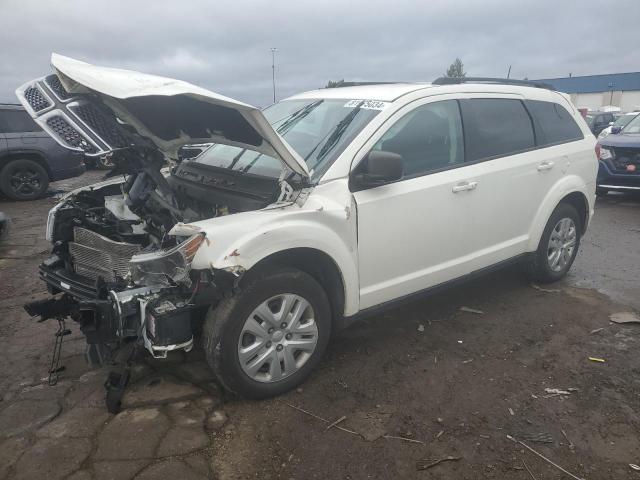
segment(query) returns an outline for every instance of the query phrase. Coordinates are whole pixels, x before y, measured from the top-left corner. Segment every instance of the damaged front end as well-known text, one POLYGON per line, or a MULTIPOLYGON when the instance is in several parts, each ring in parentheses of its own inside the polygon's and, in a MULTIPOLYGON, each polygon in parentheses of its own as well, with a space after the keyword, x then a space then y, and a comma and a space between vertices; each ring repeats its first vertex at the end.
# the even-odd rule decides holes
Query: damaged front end
MULTIPOLYGON (((45 234, 53 246, 51 256, 40 265, 40 276, 54 297, 24 306, 31 316, 61 321, 56 340, 57 354, 66 331, 64 320, 69 318, 78 323, 87 341, 87 359, 92 365, 119 364, 107 382, 109 410, 116 411, 128 379, 128 369, 137 347, 144 348, 155 358, 164 358, 172 350, 190 351, 194 343, 194 334, 207 309, 235 290, 243 270, 192 269, 192 262, 203 242, 211 241, 200 228, 190 223, 261 208, 290 200, 308 174, 306 164, 287 145, 256 108, 179 81, 115 69, 101 68, 56 55, 51 58, 55 74, 29 82, 16 90, 19 99, 37 123, 61 145, 94 156, 109 154, 116 165, 110 180, 67 194, 49 213, 45 234), (180 146, 198 143, 229 145, 279 160, 284 167, 279 178, 266 178, 190 162, 177 163, 180 146)), ((51 372, 60 370, 53 362, 51 372)))

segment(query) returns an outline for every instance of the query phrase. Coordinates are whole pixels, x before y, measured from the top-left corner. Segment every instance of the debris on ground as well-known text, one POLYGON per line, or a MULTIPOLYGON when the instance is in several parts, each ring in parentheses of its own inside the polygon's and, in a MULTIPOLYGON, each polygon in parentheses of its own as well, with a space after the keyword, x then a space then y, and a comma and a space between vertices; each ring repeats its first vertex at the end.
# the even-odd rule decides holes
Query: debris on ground
POLYGON ((337 425, 343 421, 347 419, 347 416, 342 416, 330 424, 326 427, 326 430, 328 430, 333 427, 337 425))
POLYGON ((425 442, 420 440, 408 438, 406 437, 397 436, 389 435, 383 435, 382 437, 386 439, 395 439, 409 442, 414 443, 425 444, 425 442))
POLYGON ((621 324, 628 323, 640 323, 640 318, 633 312, 618 312, 610 315, 609 318, 612 322, 621 324))
POLYGON ((425 329, 424 325, 420 324, 417 329, 418 332, 424 332, 425 329))
POLYGON ((429 469, 444 462, 453 461, 459 461, 462 457, 447 456, 439 459, 426 459, 420 460, 416 462, 416 467, 418 471, 425 470, 429 469))
POLYGON ((463 364, 467 364, 473 362, 473 359, 470 359, 462 361, 463 364))
MULTIPOLYGON (((307 415, 322 421, 330 425, 332 422, 328 420, 314 414, 301 408, 288 403, 286 405, 307 415)), ((362 437, 363 436, 354 431, 347 429, 336 424, 334 427, 335 428, 348 433, 362 437)))
POLYGON ((559 293, 562 291, 559 289, 550 289, 541 287, 535 284, 531 284, 531 287, 537 290, 547 293, 559 293))
POLYGON ((515 416, 515 413, 513 409, 509 407, 508 410, 511 416, 515 416))
POLYGON ((600 328, 598 328, 591 331, 590 334, 595 334, 600 332, 604 330, 604 328, 602 327, 600 328))
POLYGON ((506 435, 508 439, 524 447, 553 466, 560 470, 571 477, 576 480, 585 480, 579 477, 578 477, 552 461, 526 444, 522 441, 518 440, 510 435, 506 435))
POLYGON ((573 393, 578 391, 578 389, 573 387, 571 387, 566 389, 552 388, 545 388, 544 391, 549 395, 544 395, 543 398, 548 398, 560 395, 570 395, 573 393))
POLYGON ((528 466, 525 462, 523 458, 522 461, 524 467, 529 474, 530 476, 533 480, 537 480, 536 478, 531 471, 528 466))
POLYGON ((629 467, 632 469, 636 471, 640 471, 640 466, 636 464, 629 464, 629 467))
POLYGON ((561 431, 566 440, 567 440, 569 448, 573 451, 574 445, 568 437, 564 429, 561 429, 561 431))
POLYGON ((606 361, 605 359, 597 357, 588 357, 589 360, 595 362, 601 363, 605 363, 606 361))
POLYGON ((518 437, 523 439, 529 441, 537 443, 554 443, 554 438, 550 434, 545 432, 539 433, 523 433, 518 435, 518 437))
POLYGON ((460 307, 459 310, 463 312, 472 313, 480 315, 482 315, 485 313, 481 310, 472 308, 464 306, 460 307))

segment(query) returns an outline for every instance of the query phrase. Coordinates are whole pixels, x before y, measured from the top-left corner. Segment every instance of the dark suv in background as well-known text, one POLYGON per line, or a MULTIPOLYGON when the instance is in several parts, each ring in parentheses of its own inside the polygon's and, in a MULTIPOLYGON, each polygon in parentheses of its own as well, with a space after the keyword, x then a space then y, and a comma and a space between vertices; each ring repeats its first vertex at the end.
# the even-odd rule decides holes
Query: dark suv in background
POLYGON ((589 127, 593 134, 597 137, 601 132, 603 130, 612 124, 615 120, 614 114, 610 112, 590 112, 586 115, 585 119, 589 127))
POLYGON ((10 104, 0 104, 0 192, 11 199, 16 200, 32 200, 43 196, 47 189, 49 182, 60 180, 81 175, 85 170, 83 154, 71 151, 62 147, 38 126, 27 113, 22 106, 10 104))

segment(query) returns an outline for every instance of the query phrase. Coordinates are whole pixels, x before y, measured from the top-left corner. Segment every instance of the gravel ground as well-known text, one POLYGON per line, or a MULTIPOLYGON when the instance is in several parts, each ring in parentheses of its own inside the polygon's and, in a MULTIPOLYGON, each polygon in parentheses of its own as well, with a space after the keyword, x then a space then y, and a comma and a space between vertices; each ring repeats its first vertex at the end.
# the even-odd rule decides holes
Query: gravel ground
MULTIPOLYGON (((506 436, 511 435, 581 479, 640 479, 628 464, 640 464, 640 361, 638 355, 640 324, 611 324, 609 314, 638 308, 640 268, 640 199, 613 195, 601 201, 570 278, 543 291, 527 283, 516 269, 505 270, 357 324, 335 336, 323 364, 300 389, 269 401, 247 402, 225 396, 212 379, 198 350, 161 362, 142 361, 136 369, 134 381, 126 397, 124 411, 116 416, 107 414, 103 404, 104 370, 88 370, 82 357, 83 341, 76 328, 62 351, 66 368, 55 388, 45 384, 56 324, 31 321, 20 307, 25 301, 43 296, 46 290, 37 277, 37 266, 49 251, 43 233, 47 210, 56 202, 53 197, 26 203, 0 202, 0 209, 13 217, 12 232, 0 249, 0 478, 95 479, 211 478, 228 479, 387 478, 464 479, 489 478, 532 479, 554 479, 571 478, 506 436), (449 456, 454 458, 424 470, 417 469, 449 456), (459 311, 462 306, 480 310, 482 314, 459 311), (545 389, 563 389, 567 394, 549 394, 545 389), (328 423, 347 417, 328 431, 328 423)), ((102 173, 90 171, 82 177, 51 185, 52 190, 65 190, 98 180, 102 173)))

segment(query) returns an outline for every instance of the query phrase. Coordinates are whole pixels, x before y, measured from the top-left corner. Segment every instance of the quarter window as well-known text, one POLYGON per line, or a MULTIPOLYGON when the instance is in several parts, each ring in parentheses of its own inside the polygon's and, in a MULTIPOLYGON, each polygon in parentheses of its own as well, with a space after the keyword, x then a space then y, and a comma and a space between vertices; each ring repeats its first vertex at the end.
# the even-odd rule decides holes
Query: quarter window
POLYGON ((527 106, 532 115, 536 118, 541 131, 540 138, 538 140, 538 146, 544 146, 568 142, 583 139, 584 135, 568 111, 562 106, 554 102, 536 101, 527 101, 527 106))
POLYGON ((509 99, 465 99, 460 102, 465 131, 466 160, 470 162, 517 153, 534 148, 535 142, 533 127, 530 117, 521 101, 509 99))
POLYGON ((389 151, 401 155, 404 163, 404 173, 405 177, 415 176, 453 166, 464 162, 464 146, 460 114, 457 102, 452 100, 430 103, 417 108, 403 117, 386 132, 373 148, 373 150, 389 151))

